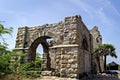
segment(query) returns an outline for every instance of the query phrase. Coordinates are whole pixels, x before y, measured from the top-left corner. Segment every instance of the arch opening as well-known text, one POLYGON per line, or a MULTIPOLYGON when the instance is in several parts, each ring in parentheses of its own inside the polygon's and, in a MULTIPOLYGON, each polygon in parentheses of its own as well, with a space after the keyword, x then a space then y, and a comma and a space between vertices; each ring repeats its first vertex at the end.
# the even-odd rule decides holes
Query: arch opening
POLYGON ((42 60, 42 65, 41 63, 42 66, 41 67, 45 69, 50 69, 51 67, 51 60, 49 52, 49 47, 54 45, 52 43, 54 39, 50 37, 46 36, 42 36, 44 37, 40 37, 35 40, 31 45, 29 51, 29 60, 32 61, 36 59, 36 56, 40 55, 39 56, 42 60))
POLYGON ((88 44, 86 39, 83 39, 82 46, 84 50, 88 50, 88 44))
POLYGON ((41 44, 39 44, 36 50, 36 57, 40 57, 42 60, 43 55, 42 57, 43 53, 43 48, 41 44))

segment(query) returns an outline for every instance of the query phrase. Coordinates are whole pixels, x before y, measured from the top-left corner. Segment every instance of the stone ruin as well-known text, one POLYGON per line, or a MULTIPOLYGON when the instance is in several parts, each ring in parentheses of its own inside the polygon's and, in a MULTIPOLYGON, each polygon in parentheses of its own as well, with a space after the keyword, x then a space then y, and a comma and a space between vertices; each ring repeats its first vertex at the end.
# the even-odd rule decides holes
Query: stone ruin
MULTIPOLYGON (((95 48, 99 45, 102 44, 102 36, 101 36, 97 26, 94 26, 94 28, 90 30, 91 35, 92 33, 93 39, 93 48, 95 48)), ((95 67, 93 65, 94 70, 96 68, 96 72, 99 73, 99 67, 97 62, 94 55, 93 57, 92 55, 92 59, 93 59, 92 63, 95 63, 93 64, 97 66, 95 67)), ((101 72, 105 71, 104 70, 104 64, 103 57, 102 56, 98 57, 100 58, 100 64, 101 72)))
MULTIPOLYGON (((54 24, 46 24, 41 26, 27 27, 20 27, 18 30, 16 41, 16 43, 14 51, 21 51, 28 55, 24 58, 24 61, 30 61, 35 60, 36 54, 36 50, 39 44, 41 44, 43 48, 43 52, 42 67, 44 70, 42 73, 42 75, 56 76, 65 77, 76 78, 80 75, 84 73, 91 73, 93 69, 92 65, 93 58, 92 60, 93 47, 94 47, 93 43, 96 45, 94 42, 98 42, 97 38, 95 37, 101 37, 101 36, 97 36, 101 33, 95 36, 94 33, 99 31, 94 30, 94 27, 93 30, 89 31, 83 22, 81 16, 77 15, 75 16, 65 17, 64 21, 59 22, 54 24), (52 39, 51 41, 47 42, 47 39, 52 39)), ((101 40, 100 38, 99 40, 101 40)))

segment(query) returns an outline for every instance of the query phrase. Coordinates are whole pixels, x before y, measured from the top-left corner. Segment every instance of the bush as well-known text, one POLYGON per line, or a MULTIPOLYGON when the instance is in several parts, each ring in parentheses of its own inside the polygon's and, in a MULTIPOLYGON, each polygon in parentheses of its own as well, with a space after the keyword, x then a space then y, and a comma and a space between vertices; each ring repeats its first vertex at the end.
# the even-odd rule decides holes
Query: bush
POLYGON ((22 75, 20 76, 28 77, 32 78, 33 76, 35 78, 40 76, 40 74, 36 72, 33 71, 41 71, 41 58, 37 57, 35 61, 24 63, 21 64, 21 58, 22 60, 25 56, 25 54, 21 52, 17 52, 17 53, 7 50, 7 49, 6 45, 1 45, 0 43, 0 77, 4 76, 8 74, 15 74, 13 75, 18 74, 22 75), (34 72, 29 72, 32 71, 34 72))
POLYGON ((35 61, 31 62, 24 63, 19 65, 17 69, 17 73, 18 73, 24 76, 25 77, 29 78, 33 78, 40 77, 40 72, 39 73, 37 72, 42 70, 41 69, 41 68, 37 62, 37 65, 35 61), (39 68, 36 68, 37 67, 39 68))
POLYGON ((2 77, 4 75, 11 73, 11 69, 9 68, 10 64, 11 55, 10 55, 12 52, 8 50, 7 49, 7 48, 5 44, 1 44, 0 42, 0 77, 2 77))

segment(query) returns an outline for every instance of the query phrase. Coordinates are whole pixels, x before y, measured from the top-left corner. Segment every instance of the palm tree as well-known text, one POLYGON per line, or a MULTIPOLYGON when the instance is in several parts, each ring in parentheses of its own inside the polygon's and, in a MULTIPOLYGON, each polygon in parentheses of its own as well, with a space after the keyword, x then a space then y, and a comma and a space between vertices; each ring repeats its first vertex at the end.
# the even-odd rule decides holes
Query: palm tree
POLYGON ((101 53, 100 52, 101 46, 99 46, 95 48, 94 51, 94 56, 96 60, 98 67, 99 72, 101 73, 102 72, 100 64, 100 59, 101 53))
MULTIPOLYGON (((111 44, 104 44, 100 45, 94 49, 94 52, 98 59, 98 56, 104 56, 104 69, 106 72, 106 59, 107 55, 109 55, 113 57, 117 58, 117 55, 116 55, 114 46, 111 44)), ((100 67, 100 63, 98 63, 99 65, 100 67)))
POLYGON ((1 23, 0 26, 0 35, 4 43, 5 41, 2 35, 3 34, 10 34, 10 36, 13 30, 13 28, 12 27, 8 28, 4 28, 4 27, 1 23))
POLYGON ((104 68, 106 72, 106 59, 107 55, 110 55, 112 57, 118 58, 117 57, 114 46, 111 44, 103 44, 103 49, 104 61, 104 68))

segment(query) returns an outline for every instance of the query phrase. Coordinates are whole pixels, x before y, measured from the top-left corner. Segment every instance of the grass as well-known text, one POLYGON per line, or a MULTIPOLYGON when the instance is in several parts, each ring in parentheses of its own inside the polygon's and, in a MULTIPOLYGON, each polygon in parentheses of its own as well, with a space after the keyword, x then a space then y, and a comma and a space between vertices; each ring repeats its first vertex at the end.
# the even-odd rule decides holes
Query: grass
MULTIPOLYGON (((37 74, 33 74, 33 76, 29 75, 32 77, 28 77, 28 78, 23 76, 20 74, 9 74, 5 76, 0 79, 1 80, 32 80, 36 78, 36 75, 37 74), (34 75, 35 77, 33 77, 34 75)), ((37 77, 38 77, 38 76, 37 75, 37 77)))

